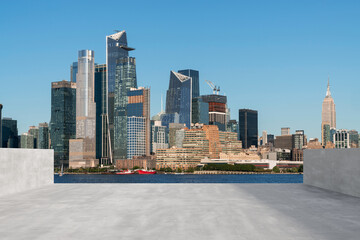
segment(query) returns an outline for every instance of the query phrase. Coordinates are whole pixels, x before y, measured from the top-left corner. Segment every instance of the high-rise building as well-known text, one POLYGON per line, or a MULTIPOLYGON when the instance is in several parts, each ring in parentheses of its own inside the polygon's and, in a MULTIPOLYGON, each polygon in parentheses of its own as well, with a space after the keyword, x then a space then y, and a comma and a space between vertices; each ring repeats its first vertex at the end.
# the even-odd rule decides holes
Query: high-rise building
POLYGON ((270 145, 274 146, 274 142, 275 138, 273 134, 267 134, 267 140, 268 144, 272 144, 270 145))
POLYGON ((32 135, 28 133, 23 133, 21 136, 21 148, 32 149, 34 148, 34 139, 33 135, 32 135))
POLYGON ((244 109, 239 109, 239 139, 240 141, 241 139, 243 148, 250 148, 253 144, 256 148, 257 147, 258 141, 258 113, 256 110, 244 109))
POLYGON ((2 110, 3 106, 4 105, 0 104, 0 147, 4 146, 3 145, 2 140, 3 139, 2 134, 2 110))
POLYGON ((142 88, 131 88, 127 94, 128 99, 127 102, 127 147, 126 145, 127 153, 127 159, 131 159, 135 156, 150 156, 150 93, 150 89, 142 88))
POLYGON ((299 150, 303 149, 304 143, 304 131, 302 130, 297 130, 295 134, 292 135, 292 149, 299 149, 299 150))
POLYGON ((70 67, 70 81, 76 83, 76 76, 78 72, 78 62, 73 62, 70 67))
POLYGON ((14 120, 10 118, 3 118, 1 122, 2 122, 2 146, 0 146, 0 147, 7 148, 18 148, 19 146, 18 130, 17 125, 17 120, 14 120))
POLYGON ((161 121, 151 120, 151 148, 150 152, 152 153, 156 153, 157 151, 157 149, 165 149, 169 147, 168 134, 168 128, 164 126, 161 125, 161 121))
POLYGON ((94 167, 98 165, 98 162, 96 158, 96 104, 94 100, 94 51, 90 50, 79 50, 77 81, 76 84, 76 139, 71 139, 70 141, 69 168, 94 167))
POLYGON ((54 149, 54 167, 60 168, 63 164, 64 168, 69 168, 69 140, 76 138, 76 83, 71 82, 63 80, 59 82, 53 82, 51 92, 51 111, 50 130, 51 148, 54 149))
POLYGON ((354 130, 349 130, 349 143, 351 148, 358 148, 359 146, 359 135, 358 131, 354 130))
POLYGON ((208 103, 203 101, 201 97, 197 97, 192 99, 192 123, 194 124, 199 123, 207 125, 209 124, 209 105, 208 103))
POLYGON ((187 69, 183 70, 179 70, 178 73, 192 78, 192 97, 193 99, 199 97, 200 95, 199 78, 199 71, 194 70, 190 69, 187 69))
POLYGON ((135 58, 129 57, 125 57, 117 60, 116 63, 115 86, 114 99, 114 158, 116 162, 119 159, 127 159, 127 121, 128 93, 131 88, 137 88, 136 69, 136 63, 135 58))
POLYGON ((341 129, 336 131, 333 137, 333 141, 335 145, 335 148, 350 148, 350 140, 349 133, 348 131, 344 129, 341 129))
POLYGON ((263 131, 262 136, 262 142, 263 140, 262 145, 266 145, 268 142, 268 136, 267 131, 263 131))
POLYGON ((108 85, 106 79, 106 64, 95 65, 95 91, 96 113, 96 159, 99 159, 101 165, 106 165, 110 164, 110 140, 108 124, 108 92, 107 94, 108 85))
POLYGON ((39 129, 38 138, 38 148, 41 149, 49 149, 49 128, 48 123, 44 122, 46 123, 40 123, 38 129, 39 129))
POLYGON ((281 128, 281 136, 290 135, 290 128, 288 127, 285 127, 281 128))
POLYGON ((169 147, 177 146, 176 145, 176 132, 179 130, 186 128, 186 125, 182 123, 183 124, 179 123, 170 123, 169 126, 169 147))
POLYGON ((170 74, 169 89, 167 90, 166 103, 166 114, 174 114, 179 113, 179 123, 184 123, 189 128, 191 127, 191 123, 192 101, 192 81, 191 77, 186 76, 182 74, 171 71, 170 74))
POLYGON ((39 132, 39 128, 36 126, 30 126, 29 129, 28 133, 33 136, 34 143, 33 144, 33 148, 36 149, 38 148, 38 144, 39 132))
POLYGON ((330 130, 330 123, 326 122, 322 122, 322 132, 321 130, 322 136, 322 145, 325 146, 329 143, 327 142, 333 142, 331 141, 330 130))
POLYGON ((275 140, 274 141, 274 146, 275 148, 286 149, 291 150, 293 147, 293 136, 291 135, 284 135, 282 136, 276 136, 275 140))
POLYGON ((327 92, 322 104, 322 122, 321 126, 322 138, 322 144, 325 145, 326 145, 326 139, 323 138, 326 136, 328 135, 323 132, 325 130, 324 129, 323 125, 327 124, 331 127, 329 128, 336 128, 336 117, 335 104, 330 91, 329 79, 328 78, 327 92))
POLYGON ((225 131, 226 129, 226 119, 227 105, 226 107, 227 101, 227 97, 222 95, 213 94, 209 95, 205 95, 201 96, 202 100, 210 105, 208 110, 209 116, 209 125, 217 125, 220 131, 225 131))
POLYGON ((233 132, 237 134, 238 136, 238 122, 235 120, 229 120, 227 124, 226 131, 229 132, 233 132))
MULTIPOLYGON (((117 64, 118 66, 118 60, 122 58, 126 58, 129 56, 129 52, 135 49, 128 47, 127 42, 127 36, 126 31, 120 31, 116 33, 108 36, 106 36, 106 62, 107 70, 106 75, 108 86, 108 114, 110 135, 111 143, 111 147, 112 151, 115 151, 114 146, 114 112, 115 108, 114 104, 115 98, 114 100, 116 86, 119 86, 115 83, 117 64)), ((124 129, 126 129, 126 122, 123 122, 124 129)), ((126 91, 124 96, 126 98, 126 91)), ((135 85, 131 87, 136 87, 135 85)))

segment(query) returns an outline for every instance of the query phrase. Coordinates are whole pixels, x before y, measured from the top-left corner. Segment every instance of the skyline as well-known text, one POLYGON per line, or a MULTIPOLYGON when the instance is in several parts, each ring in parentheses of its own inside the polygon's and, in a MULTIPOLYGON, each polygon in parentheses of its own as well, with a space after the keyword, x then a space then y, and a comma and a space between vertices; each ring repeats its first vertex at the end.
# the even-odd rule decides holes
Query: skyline
MULTIPOLYGON (((303 6, 294 2, 291 9, 285 2, 278 1, 274 5, 264 2, 255 14, 252 10, 256 4, 234 3, 233 9, 229 6, 218 6, 212 3, 206 8, 198 3, 193 3, 186 16, 193 16, 192 22, 184 17, 180 20, 170 19, 166 24, 155 13, 171 16, 157 3, 148 7, 154 11, 152 21, 144 22, 150 14, 141 9, 131 10, 116 18, 109 13, 98 18, 76 24, 73 16, 69 15, 69 19, 65 21, 54 9, 61 11, 66 5, 50 3, 24 3, 24 8, 29 7, 29 13, 20 7, 16 20, 12 16, 14 9, 2 13, 0 19, 10 23, 0 28, 7 37, 0 40, 2 47, 3 57, 0 62, 4 68, 0 90, 0 102, 4 105, 3 116, 18 120, 19 134, 27 131, 29 126, 50 121, 51 93, 51 82, 70 79, 70 64, 76 60, 78 50, 90 49, 95 51, 95 62, 100 64, 105 63, 105 37, 113 33, 112 29, 127 30, 129 45, 137 49, 132 54, 137 60, 137 70, 138 86, 151 87, 151 117, 159 112, 161 94, 165 96, 169 79, 169 72, 190 68, 200 71, 200 95, 210 94, 212 90, 205 84, 205 79, 220 85, 222 94, 226 93, 231 111, 231 119, 238 119, 238 109, 247 108, 257 110, 259 114, 259 134, 265 129, 269 134, 280 135, 280 127, 290 127, 292 133, 299 129, 303 129, 308 137, 316 137, 321 139, 321 106, 326 93, 327 79, 329 74, 331 90, 337 109, 337 124, 339 129, 360 129, 359 123, 360 113, 352 109, 358 109, 357 94, 360 84, 357 80, 359 62, 357 58, 360 49, 356 42, 360 41, 360 35, 356 28, 357 19, 355 15, 360 5, 355 2, 346 6, 334 3, 325 4, 305 2, 303 6), (19 24, 23 25, 22 34, 27 36, 25 44, 21 44, 12 37, 19 31, 19 24), (129 20, 131 16, 136 18, 144 14, 138 23, 129 20), (217 20, 207 18, 218 11, 219 16, 217 20), (190 35, 180 31, 180 27, 186 28, 190 35), (17 64, 13 64, 21 59, 20 71, 17 64), (44 17, 49 18, 50 22, 43 22, 44 17), (221 13, 224 9, 231 14, 221 13), (34 19, 28 19, 30 12, 34 19), (198 16, 194 13, 203 10, 198 16), (310 4, 313 9, 306 9, 310 4), (52 30, 53 24, 57 31, 52 30), (153 21, 155 27, 150 27, 153 21)), ((69 11, 75 11, 79 3, 74 3, 69 11)), ((2 3, 5 7, 15 3, 2 3)), ((170 3, 175 7, 182 4, 170 3)))

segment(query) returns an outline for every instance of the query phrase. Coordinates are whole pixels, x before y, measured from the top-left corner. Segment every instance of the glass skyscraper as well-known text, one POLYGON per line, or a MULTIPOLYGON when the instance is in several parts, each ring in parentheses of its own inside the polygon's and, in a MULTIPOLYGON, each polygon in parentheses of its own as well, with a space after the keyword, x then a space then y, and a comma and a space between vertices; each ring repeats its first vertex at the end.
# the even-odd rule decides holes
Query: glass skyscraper
POLYGON ((39 128, 35 126, 30 126, 28 133, 33 136, 33 142, 34 140, 33 147, 35 149, 39 148, 38 147, 38 142, 39 132, 39 128))
POLYGON ((190 69, 185 69, 187 70, 179 70, 178 73, 179 73, 192 78, 192 98, 196 98, 200 96, 199 78, 199 71, 194 70, 190 69))
POLYGON ((240 141, 241 139, 243 148, 250 148, 253 144, 256 148, 258 145, 258 112, 254 110, 246 109, 239 109, 239 139, 240 141))
POLYGON ((3 118, 1 122, 2 122, 2 147, 5 148, 18 148, 18 135, 17 120, 14 120, 10 118, 3 118))
POLYGON ((114 101, 114 160, 123 159, 127 158, 127 117, 128 116, 127 111, 128 97, 127 93, 129 92, 131 88, 137 88, 136 71, 136 63, 135 58, 128 57, 117 59, 116 64, 115 84, 114 101))
POLYGON ((152 120, 151 123, 151 149, 151 153, 156 153, 157 149, 164 149, 169 147, 168 137, 169 131, 170 130, 166 127, 161 125, 161 121, 152 120))
POLYGON ((201 123, 207 125, 209 124, 209 105, 208 103, 203 101, 201 97, 197 97, 192 99, 192 123, 196 124, 197 123, 201 123))
POLYGON ((76 84, 76 77, 78 70, 78 62, 73 62, 70 67, 70 76, 71 82, 75 82, 76 84))
POLYGON ((192 82, 191 77, 186 76, 182 74, 171 71, 170 74, 169 89, 167 90, 166 103, 166 114, 172 114, 179 113, 179 123, 185 123, 188 128, 192 127, 191 126, 192 99, 192 82))
POLYGON ((41 149, 48 149, 49 147, 49 127, 47 123, 46 122, 44 123, 40 123, 38 129, 39 129, 38 138, 38 148, 41 149))
POLYGON ((74 83, 63 80, 59 82, 53 82, 51 92, 51 117, 50 126, 51 148, 54 149, 54 167, 61 167, 62 163, 67 169, 69 166, 69 139, 75 138, 76 134, 76 83, 74 83))

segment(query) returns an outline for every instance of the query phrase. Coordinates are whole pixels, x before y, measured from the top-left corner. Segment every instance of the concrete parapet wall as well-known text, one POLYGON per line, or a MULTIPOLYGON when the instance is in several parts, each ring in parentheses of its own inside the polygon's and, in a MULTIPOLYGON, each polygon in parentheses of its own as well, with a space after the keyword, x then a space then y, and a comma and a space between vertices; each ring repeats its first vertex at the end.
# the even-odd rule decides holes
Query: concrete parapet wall
POLYGON ((360 197, 360 149, 308 149, 304 151, 304 184, 310 185, 346 194, 354 196, 360 197))
POLYGON ((36 149, 20 149, 0 148, 0 197, 6 195, 40 187, 46 185, 54 184, 54 150, 36 149))

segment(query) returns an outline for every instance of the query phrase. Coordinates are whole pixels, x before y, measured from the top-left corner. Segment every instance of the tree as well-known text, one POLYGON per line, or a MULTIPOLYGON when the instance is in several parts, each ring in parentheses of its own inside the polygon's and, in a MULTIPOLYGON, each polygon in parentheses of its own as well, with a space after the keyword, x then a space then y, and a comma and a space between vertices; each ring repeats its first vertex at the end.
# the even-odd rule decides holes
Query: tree
POLYGON ((303 165, 300 165, 298 168, 298 172, 303 172, 303 165))
POLYGON ((272 170, 274 171, 272 172, 279 173, 280 173, 280 169, 276 166, 274 166, 272 170))
POLYGON ((165 167, 165 172, 173 172, 172 168, 168 167, 166 169, 165 167))
POLYGON ((140 167, 139 166, 135 166, 134 165, 133 170, 140 169, 140 167))

